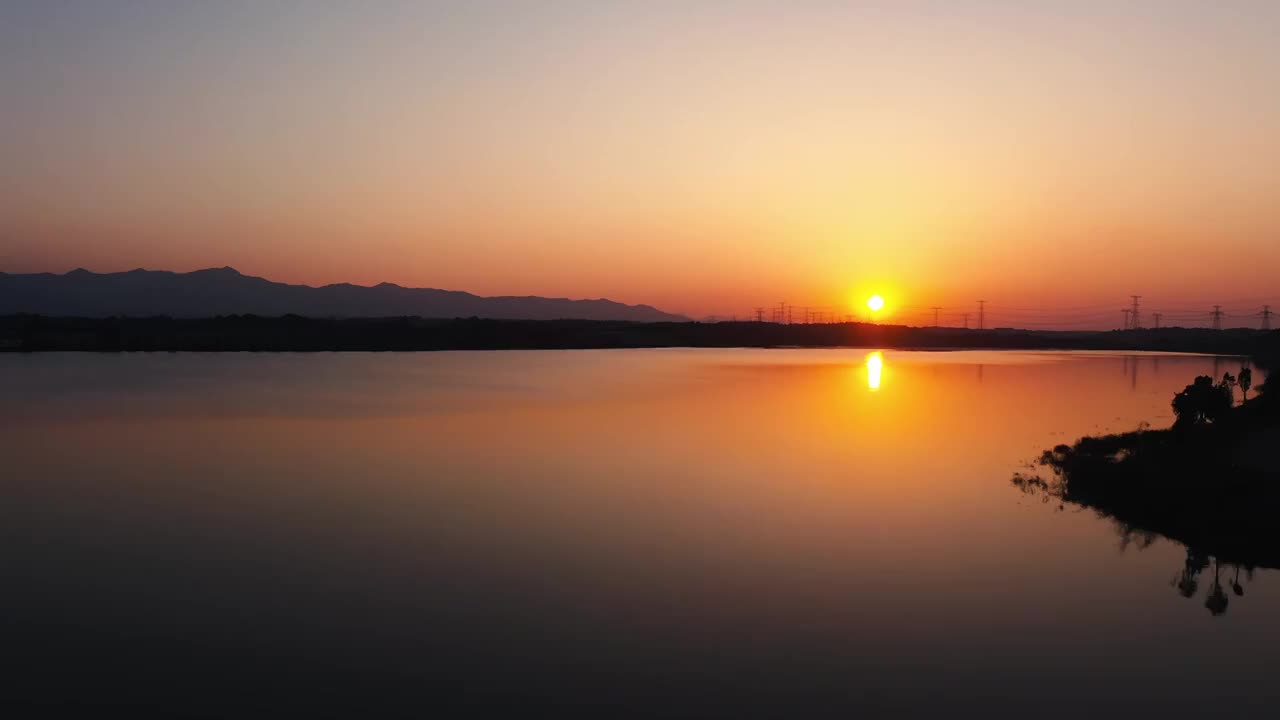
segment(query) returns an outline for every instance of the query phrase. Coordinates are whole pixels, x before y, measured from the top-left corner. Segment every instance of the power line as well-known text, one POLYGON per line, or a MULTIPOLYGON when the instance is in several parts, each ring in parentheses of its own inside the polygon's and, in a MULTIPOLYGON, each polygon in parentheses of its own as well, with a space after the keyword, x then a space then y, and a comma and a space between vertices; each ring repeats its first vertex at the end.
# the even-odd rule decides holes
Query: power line
MULTIPOLYGON (((977 307, 969 311, 946 312, 946 306, 895 305, 882 321, 895 325, 986 329, 999 327, 1032 329, 1101 330, 1115 327, 1114 310, 1085 309, 1103 306, 1074 306, 1013 309, 984 300, 976 300, 977 307)), ((1275 303, 1250 306, 1217 304, 1209 311, 1165 306, 1159 312, 1144 309, 1140 302, 1143 296, 1129 296, 1130 302, 1122 310, 1124 330, 1152 326, 1160 328, 1185 327, 1217 328, 1254 326, 1268 330, 1274 327, 1275 303)), ((845 322, 879 322, 878 318, 850 313, 845 306, 795 306, 784 301, 772 305, 749 308, 734 315, 720 314, 713 321, 751 320, 784 324, 831 324, 845 322)), ((704 316, 704 321, 710 322, 712 316, 704 316)))
POLYGON ((1052 307, 1016 307, 992 304, 987 305, 991 310, 996 311, 1030 312, 1035 313, 1040 313, 1044 312, 1055 313, 1078 311, 1101 310, 1105 310, 1113 306, 1109 303, 1101 304, 1074 306, 1052 307))

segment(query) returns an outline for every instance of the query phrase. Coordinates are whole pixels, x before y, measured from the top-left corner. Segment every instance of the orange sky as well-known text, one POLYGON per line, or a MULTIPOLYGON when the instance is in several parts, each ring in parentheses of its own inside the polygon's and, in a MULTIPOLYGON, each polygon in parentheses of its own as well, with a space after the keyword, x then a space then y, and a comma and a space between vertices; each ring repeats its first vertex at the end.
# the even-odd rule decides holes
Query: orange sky
POLYGON ((651 3, 620 7, 581 2, 444 4, 315 2, 296 5, 238 2, 179 8, 146 0, 58 5, 22 0, 0 8, 0 270, 12 272, 234 266, 246 273, 305 284, 393 282, 501 294, 608 297, 696 315, 740 313, 771 303, 842 307, 880 290, 908 321, 904 306, 971 310, 978 297, 1006 307, 1112 307, 1138 292, 1150 308, 1188 309, 1218 301, 1241 313, 1270 300, 1280 268, 1280 108, 1279 5, 1265 2, 1153 2, 1115 3, 906 2, 850 9, 823 2, 651 3))

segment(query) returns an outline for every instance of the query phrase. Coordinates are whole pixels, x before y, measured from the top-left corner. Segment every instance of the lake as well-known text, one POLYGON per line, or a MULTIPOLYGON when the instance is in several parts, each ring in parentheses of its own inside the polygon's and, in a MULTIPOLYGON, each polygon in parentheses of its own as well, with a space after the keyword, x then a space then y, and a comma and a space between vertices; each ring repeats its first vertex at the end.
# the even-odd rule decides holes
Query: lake
POLYGON ((0 356, 2 503, 0 510, 5 705, 17 709, 120 706, 175 714, 466 715, 493 710, 676 716, 749 710, 793 715, 890 716, 945 713, 1174 716, 1271 715, 1280 696, 1280 574, 1220 568, 1221 582, 1241 585, 1221 615, 1205 608, 1212 567, 1189 599, 1174 586, 1188 554, 1171 540, 1122 535, 1109 520, 1023 495, 1009 481, 1043 450, 1086 434, 1171 424, 1170 397, 1199 374, 1237 372, 1238 359, 1153 354, 674 349, 407 354, 68 354, 0 356))

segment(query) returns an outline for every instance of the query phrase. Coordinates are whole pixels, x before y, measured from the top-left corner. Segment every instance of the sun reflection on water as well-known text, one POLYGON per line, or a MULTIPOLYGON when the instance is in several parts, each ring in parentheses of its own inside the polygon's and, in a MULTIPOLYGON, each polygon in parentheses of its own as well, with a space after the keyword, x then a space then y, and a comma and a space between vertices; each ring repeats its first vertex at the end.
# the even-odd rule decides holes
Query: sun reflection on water
POLYGON ((865 362, 867 374, 867 382, 870 390, 875 391, 880 389, 883 365, 883 357, 881 351, 876 351, 867 355, 865 362))

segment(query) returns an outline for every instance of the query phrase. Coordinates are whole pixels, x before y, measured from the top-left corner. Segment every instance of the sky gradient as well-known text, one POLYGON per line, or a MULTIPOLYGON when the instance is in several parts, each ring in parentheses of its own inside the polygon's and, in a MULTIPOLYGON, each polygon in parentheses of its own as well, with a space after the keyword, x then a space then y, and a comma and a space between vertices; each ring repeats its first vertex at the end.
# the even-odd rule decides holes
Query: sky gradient
POLYGON ((1273 299, 1280 260, 1280 3, 1268 2, 709 2, 345 2, 8 0, 0 11, 0 271, 197 269, 230 264, 248 274, 307 284, 392 282, 496 294, 604 297, 698 315, 739 313, 778 302, 839 308, 881 291, 892 305, 970 310, 978 297, 1008 308, 1071 308, 1115 315, 1130 293, 1141 293, 1146 307, 1176 310, 1220 302, 1242 312, 1273 299))

